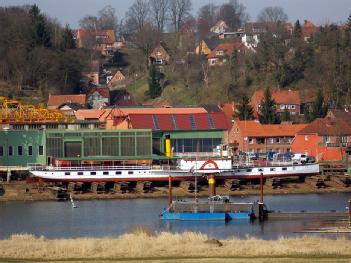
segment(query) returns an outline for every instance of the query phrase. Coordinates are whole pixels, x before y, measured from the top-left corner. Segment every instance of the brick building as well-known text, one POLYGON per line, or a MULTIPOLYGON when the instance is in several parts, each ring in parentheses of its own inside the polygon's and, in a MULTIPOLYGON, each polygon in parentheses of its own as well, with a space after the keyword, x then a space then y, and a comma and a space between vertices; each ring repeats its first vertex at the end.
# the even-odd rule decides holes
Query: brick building
POLYGON ((285 153, 291 151, 291 144, 297 132, 307 126, 304 124, 277 124, 263 125, 256 121, 246 121, 234 120, 232 128, 229 133, 229 142, 238 144, 239 151, 246 152, 258 153, 273 152, 285 153))

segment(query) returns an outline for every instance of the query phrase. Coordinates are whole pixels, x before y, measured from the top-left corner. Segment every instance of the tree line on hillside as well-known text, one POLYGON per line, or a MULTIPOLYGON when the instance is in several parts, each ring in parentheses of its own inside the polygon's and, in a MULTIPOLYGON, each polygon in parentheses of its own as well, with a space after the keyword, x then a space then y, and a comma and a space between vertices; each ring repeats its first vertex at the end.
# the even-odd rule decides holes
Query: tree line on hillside
MULTIPOLYGON (((84 56, 75 49, 75 43, 72 30, 67 26, 63 27, 56 21, 45 16, 36 5, 31 6, 17 7, 0 7, 0 80, 7 82, 18 88, 17 93, 20 93, 20 88, 25 85, 31 89, 39 89, 44 96, 49 92, 72 92, 79 87, 79 83, 81 78, 80 74, 83 68, 84 56)), ((3 95, 13 96, 17 94, 12 90, 6 91, 2 90, 3 95)))
MULTIPOLYGON (((255 49, 245 53, 234 51, 222 66, 209 67, 206 56, 195 55, 194 51, 199 42, 210 35, 210 28, 220 20, 225 21, 231 31, 241 30, 249 19, 245 6, 237 0, 229 0, 221 5, 205 4, 194 13, 191 0, 135 0, 126 13, 124 19, 117 19, 114 8, 106 6, 95 15, 84 16, 80 21, 80 27, 91 30, 114 29, 118 36, 124 36, 128 41, 127 49, 116 51, 113 57, 107 59, 93 51, 76 49, 72 30, 67 26, 63 27, 56 21, 42 14, 37 6, 12 7, 0 8, 0 79, 16 86, 26 85, 38 88, 44 95, 51 91, 55 93, 67 93, 79 91, 81 75, 91 60, 100 59, 104 65, 127 68, 131 76, 145 77, 151 88, 143 98, 144 100, 162 98, 174 105, 187 104, 215 103, 238 100, 245 95, 249 98, 254 90, 267 87, 284 89, 289 88, 296 88, 303 92, 310 89, 320 89, 324 97, 328 98, 327 104, 333 108, 351 104, 351 15, 343 26, 329 24, 319 27, 307 42, 303 35, 303 26, 298 20, 294 24, 294 29, 292 33, 286 30, 286 24, 288 17, 281 7, 265 7, 253 21, 267 22, 271 25, 267 32, 261 34, 259 43, 255 49), (153 49, 160 41, 164 43, 174 62, 160 72, 157 67, 149 67, 148 57, 153 49)), ((242 41, 236 38, 224 41, 242 41)))

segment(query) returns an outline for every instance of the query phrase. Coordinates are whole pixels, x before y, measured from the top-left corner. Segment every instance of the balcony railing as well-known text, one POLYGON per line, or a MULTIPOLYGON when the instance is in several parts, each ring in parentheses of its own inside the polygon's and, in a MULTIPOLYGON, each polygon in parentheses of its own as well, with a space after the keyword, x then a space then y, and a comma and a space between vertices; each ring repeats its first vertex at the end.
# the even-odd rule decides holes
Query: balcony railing
POLYGON ((339 143, 340 142, 336 143, 319 143, 319 147, 323 147, 336 148, 341 148, 339 147, 344 148, 349 147, 351 146, 351 142, 339 143))

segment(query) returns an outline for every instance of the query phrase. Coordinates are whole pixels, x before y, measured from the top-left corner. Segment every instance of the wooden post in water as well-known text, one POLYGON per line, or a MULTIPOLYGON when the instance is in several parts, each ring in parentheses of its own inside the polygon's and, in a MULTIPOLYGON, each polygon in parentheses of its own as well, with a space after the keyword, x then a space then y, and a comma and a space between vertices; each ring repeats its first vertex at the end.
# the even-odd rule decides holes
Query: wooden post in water
POLYGON ((349 225, 351 228, 351 198, 348 202, 349 217, 349 225))
POLYGON ((263 193, 263 173, 261 173, 260 176, 260 202, 262 203, 264 202, 263 193))
POLYGON ((169 194, 168 198, 169 196, 168 202, 170 207, 172 204, 172 180, 171 176, 169 176, 168 185, 169 190, 169 194))
POLYGON ((216 188, 214 174, 210 174, 208 180, 209 193, 209 197, 215 196, 216 194, 216 188))

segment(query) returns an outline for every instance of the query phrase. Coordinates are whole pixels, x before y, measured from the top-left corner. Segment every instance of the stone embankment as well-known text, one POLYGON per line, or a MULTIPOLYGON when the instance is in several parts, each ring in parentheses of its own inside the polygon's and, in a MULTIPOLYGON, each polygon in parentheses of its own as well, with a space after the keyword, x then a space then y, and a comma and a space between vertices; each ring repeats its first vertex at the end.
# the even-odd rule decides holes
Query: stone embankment
MULTIPOLYGON (((168 196, 168 187, 167 182, 138 182, 108 183, 68 183, 64 184, 42 183, 29 183, 23 181, 0 182, 0 201, 11 201, 20 200, 24 201, 45 200, 54 200, 67 199, 70 195, 79 200, 102 199, 152 198, 163 197, 168 196)), ((351 188, 348 181, 344 175, 334 175, 332 176, 315 176, 303 178, 292 177, 286 178, 274 178, 266 179, 264 183, 264 194, 268 195, 281 194, 327 193, 334 192, 351 192, 351 188)), ((221 181, 217 180, 216 193, 222 195, 240 196, 249 195, 260 195, 260 190, 259 180, 231 180, 221 181)), ((194 182, 185 182, 174 182, 172 190, 174 197, 190 197, 194 196, 195 190, 194 182)), ((208 196, 208 189, 207 180, 201 179, 197 185, 198 196, 208 196)))

